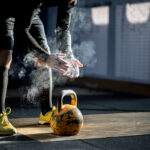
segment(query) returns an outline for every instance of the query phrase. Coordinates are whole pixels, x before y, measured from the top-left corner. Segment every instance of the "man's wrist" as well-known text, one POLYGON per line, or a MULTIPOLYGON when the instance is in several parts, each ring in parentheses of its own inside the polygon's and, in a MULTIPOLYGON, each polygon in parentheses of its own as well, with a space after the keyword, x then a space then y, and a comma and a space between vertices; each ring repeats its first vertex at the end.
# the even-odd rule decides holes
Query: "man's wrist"
POLYGON ((38 58, 39 59, 44 62, 48 62, 47 61, 49 58, 50 54, 46 53, 41 53, 34 51, 32 54, 33 56, 38 58))
POLYGON ((72 52, 70 51, 66 53, 66 58, 69 59, 74 58, 74 56, 72 52))

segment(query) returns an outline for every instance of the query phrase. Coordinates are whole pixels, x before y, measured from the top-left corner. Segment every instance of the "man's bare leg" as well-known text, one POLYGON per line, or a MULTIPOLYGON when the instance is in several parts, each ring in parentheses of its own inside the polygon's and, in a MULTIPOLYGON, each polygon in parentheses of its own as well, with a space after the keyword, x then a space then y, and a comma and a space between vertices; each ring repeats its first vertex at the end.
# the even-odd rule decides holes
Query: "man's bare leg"
POLYGON ((52 81, 52 72, 51 68, 48 67, 48 65, 37 58, 34 58, 35 62, 36 74, 39 75, 34 77, 37 78, 38 81, 40 85, 39 85, 41 89, 40 90, 39 96, 40 100, 42 114, 44 115, 51 110, 53 106, 52 101, 52 92, 53 88, 52 81))
POLYGON ((8 106, 5 110, 5 102, 7 90, 8 80, 8 71, 10 67, 12 60, 12 50, 2 50, 1 48, 0 53, 0 135, 11 135, 15 133, 17 133, 17 131, 9 121, 7 117, 8 114, 10 114, 11 110, 8 106))
POLYGON ((7 90, 8 80, 8 71, 10 67, 12 60, 12 50, 0 50, 0 113, 5 110, 5 102, 7 90))

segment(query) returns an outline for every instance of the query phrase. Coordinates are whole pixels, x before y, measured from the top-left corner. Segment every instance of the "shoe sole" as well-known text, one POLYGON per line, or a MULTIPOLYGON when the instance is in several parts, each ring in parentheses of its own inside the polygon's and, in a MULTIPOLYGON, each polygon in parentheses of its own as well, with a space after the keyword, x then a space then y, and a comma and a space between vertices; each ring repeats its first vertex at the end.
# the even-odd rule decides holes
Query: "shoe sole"
POLYGON ((42 125, 47 124, 51 124, 48 122, 38 120, 40 121, 38 123, 42 125))
POLYGON ((17 130, 16 132, 8 133, 6 133, 0 132, 0 135, 6 136, 9 135, 13 135, 17 134, 17 130))

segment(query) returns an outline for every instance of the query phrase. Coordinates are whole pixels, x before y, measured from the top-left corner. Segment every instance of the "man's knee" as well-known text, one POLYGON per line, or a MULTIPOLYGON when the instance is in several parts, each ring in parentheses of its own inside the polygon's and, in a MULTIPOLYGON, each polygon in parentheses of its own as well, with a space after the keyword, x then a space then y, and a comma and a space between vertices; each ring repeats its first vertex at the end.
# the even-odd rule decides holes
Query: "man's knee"
POLYGON ((10 67, 12 60, 12 50, 2 50, 1 48, 0 53, 0 65, 2 66, 6 66, 4 67, 10 68, 10 67))

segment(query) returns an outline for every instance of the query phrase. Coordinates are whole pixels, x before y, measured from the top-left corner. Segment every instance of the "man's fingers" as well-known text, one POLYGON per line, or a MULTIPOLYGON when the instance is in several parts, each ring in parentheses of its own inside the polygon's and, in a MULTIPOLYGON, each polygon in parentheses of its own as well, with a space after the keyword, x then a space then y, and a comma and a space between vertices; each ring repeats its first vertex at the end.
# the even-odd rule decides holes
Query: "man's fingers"
POLYGON ((66 72, 68 70, 69 66, 64 65, 60 65, 62 66, 59 66, 59 68, 64 69, 66 72))
POLYGON ((61 72, 62 73, 64 73, 66 71, 56 66, 53 68, 61 72))
POLYGON ((62 58, 66 56, 67 55, 63 53, 59 53, 54 55, 57 55, 55 56, 62 58))
POLYGON ((75 75, 75 78, 77 78, 79 77, 79 71, 76 70, 75 73, 74 77, 75 75))
POLYGON ((75 69, 74 74, 74 78, 80 77, 79 76, 79 71, 78 67, 76 68, 75 69))
POLYGON ((72 72, 68 71, 63 74, 63 75, 71 78, 71 73, 72 72))
POLYGON ((63 73, 67 71, 68 71, 69 66, 68 66, 65 64, 57 64, 56 66, 55 64, 55 69, 56 69, 62 72, 63 70, 63 73))
POLYGON ((79 60, 75 59, 73 59, 72 62, 74 66, 78 65, 79 67, 83 67, 83 63, 82 65, 81 62, 79 60))
POLYGON ((73 70, 70 75, 70 78, 74 78, 74 76, 75 72, 73 70))
POLYGON ((68 70, 69 66, 69 64, 68 63, 63 61, 64 60, 61 60, 57 62, 56 65, 61 68, 67 70, 68 70))
POLYGON ((72 78, 75 78, 79 77, 79 68, 77 64, 75 67, 70 70, 71 69, 67 69, 69 70, 62 75, 72 78))
POLYGON ((62 64, 68 64, 68 62, 64 60, 59 58, 61 60, 59 62, 62 64))
POLYGON ((76 60, 76 64, 77 63, 79 67, 83 67, 83 64, 78 60, 76 60))
POLYGON ((70 71, 66 72, 62 75, 69 77, 70 78, 77 78, 78 77, 78 73, 75 71, 70 72, 72 71, 68 72, 70 71))
POLYGON ((67 72, 64 72, 63 75, 66 76, 67 74, 67 72))

